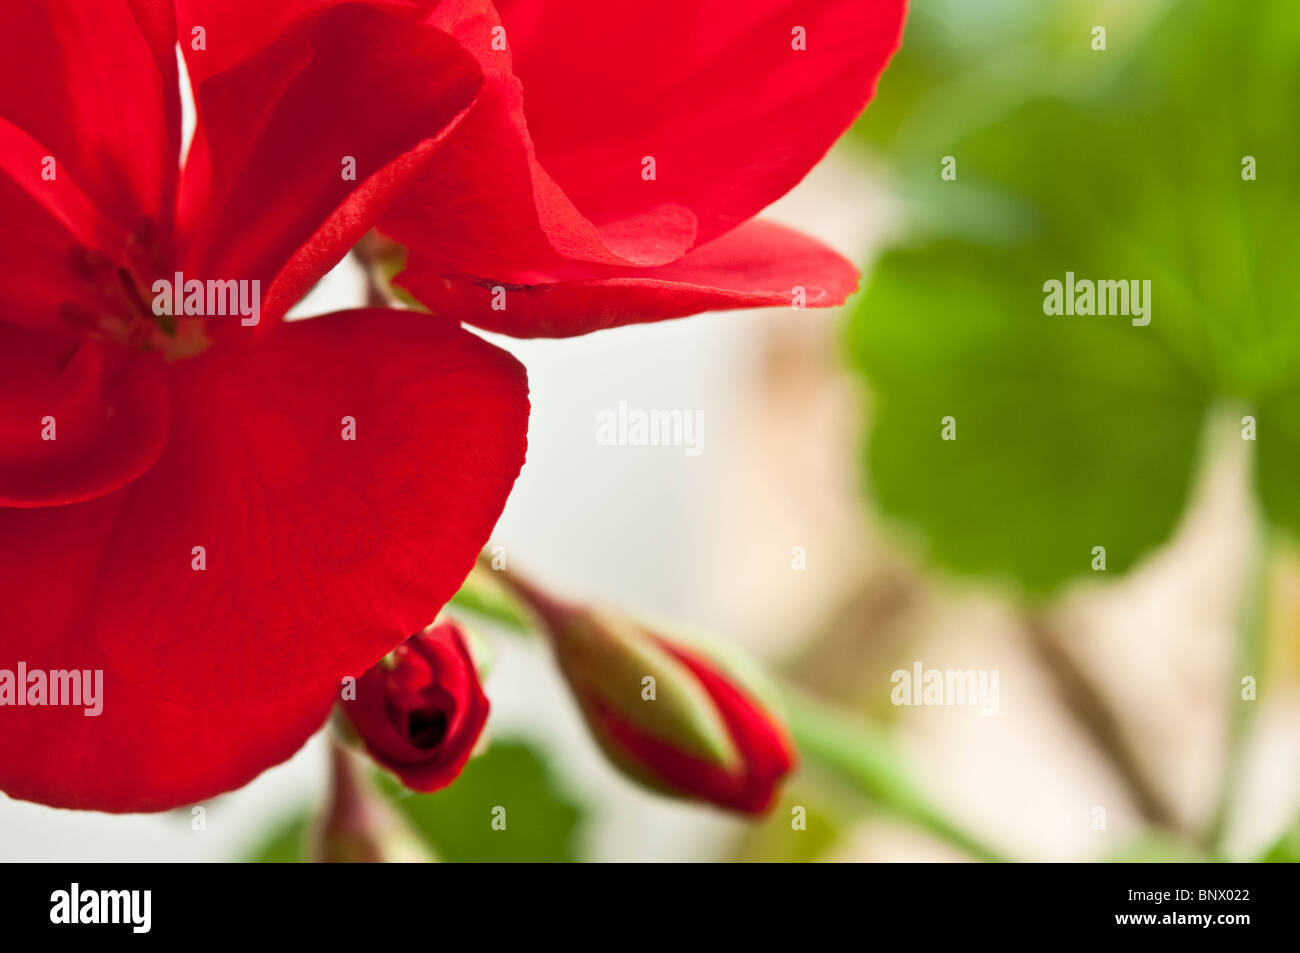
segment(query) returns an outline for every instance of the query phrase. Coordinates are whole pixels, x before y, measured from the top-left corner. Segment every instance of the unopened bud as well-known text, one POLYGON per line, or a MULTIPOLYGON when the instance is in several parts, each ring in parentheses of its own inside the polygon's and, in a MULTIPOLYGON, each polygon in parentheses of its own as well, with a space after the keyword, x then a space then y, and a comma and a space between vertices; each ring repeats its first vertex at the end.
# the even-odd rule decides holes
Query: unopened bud
POLYGON ((475 748, 489 713, 489 703, 482 689, 469 638, 457 623, 441 621, 412 637, 357 679, 355 699, 342 701, 343 710, 365 748, 377 762, 397 774, 406 786, 425 793, 447 786, 459 775, 475 748))
POLYGON ((613 762, 634 778, 666 793, 703 800, 734 810, 758 814, 772 806, 780 781, 792 770, 796 752, 786 729, 764 700, 757 672, 738 673, 746 666, 737 658, 723 662, 718 650, 615 613, 603 613, 562 604, 511 574, 508 583, 536 612, 551 634, 559 663, 599 744, 613 762))

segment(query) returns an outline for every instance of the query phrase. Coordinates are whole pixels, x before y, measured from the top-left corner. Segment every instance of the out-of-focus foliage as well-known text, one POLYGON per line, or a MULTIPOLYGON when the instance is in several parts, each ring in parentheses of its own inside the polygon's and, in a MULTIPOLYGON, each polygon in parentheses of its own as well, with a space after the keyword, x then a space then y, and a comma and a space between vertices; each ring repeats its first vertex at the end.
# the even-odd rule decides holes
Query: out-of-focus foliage
POLYGON ((1260 860, 1269 863, 1300 863, 1300 819, 1273 844, 1260 860))
POLYGON ((1257 485, 1268 518, 1292 530, 1300 529, 1300 498, 1292 475, 1300 468, 1300 285, 1295 280, 1294 222, 1299 216, 1300 5, 1290 0, 1226 3, 1215 0, 1154 1, 1109 7, 1071 2, 1029 5, 1054 24, 1025 26, 1022 45, 993 43, 972 21, 964 38, 942 11, 952 5, 918 3, 902 49, 859 133, 883 146, 898 170, 910 229, 905 242, 881 260, 847 335, 853 359, 869 382, 875 401, 868 457, 871 493, 934 561, 953 570, 1012 579, 1028 594, 1043 595, 1092 568, 1094 546, 1105 546, 1107 572, 1120 573, 1169 536, 1187 500, 1206 410, 1224 400, 1257 418, 1257 485), (1151 322, 1142 328, 1123 316, 1045 315, 1044 282, 1077 279, 1151 280, 1151 322), (1106 26, 1106 51, 1092 50, 1093 26, 1106 26), (940 440, 941 419, 954 417, 957 440, 940 440), (944 156, 956 159, 957 180, 940 180, 944 156), (1245 156, 1256 158, 1257 180, 1242 180, 1245 156))
MULTIPOLYGON (((389 775, 376 772, 378 789, 440 860, 451 862, 570 862, 579 858, 582 810, 562 789, 540 756, 526 742, 497 740, 483 754, 473 758, 453 785, 433 794, 414 794, 389 775), (504 821, 492 826, 499 813, 498 809, 504 809, 504 821)), ((251 863, 300 863, 310 857, 311 812, 304 810, 281 822, 246 858, 251 863)))
POLYGON ((550 769, 526 743, 496 740, 485 753, 471 760, 462 774, 450 787, 432 794, 413 794, 385 775, 380 786, 415 829, 430 843, 439 859, 451 862, 567 862, 577 859, 582 811, 560 788, 550 769), (503 809, 504 829, 494 828, 493 822, 503 809))
POLYGON ((1079 42, 1098 23, 1122 36, 1139 37, 1154 26, 1174 0, 984 0, 915 0, 910 4, 904 44, 881 79, 875 99, 851 131, 852 139, 888 150, 893 157, 929 155, 937 145, 952 139, 959 129, 975 129, 1026 100, 1054 90, 1067 98, 1097 76, 1098 71, 1119 68, 1126 57, 1123 51, 1101 63, 1091 56, 1090 46, 1079 42))
POLYGON ((785 702, 791 731, 804 762, 833 785, 820 790, 851 790, 862 800, 861 807, 906 821, 978 859, 997 861, 1006 859, 1001 851, 959 828, 923 794, 904 765, 895 742, 881 730, 857 718, 792 691, 786 695, 785 702))
POLYGON ((247 863, 300 863, 306 859, 307 849, 307 834, 310 823, 309 812, 304 811, 283 821, 266 835, 266 839, 253 850, 246 859, 247 863))
POLYGON ((1208 862, 1206 855, 1194 846, 1168 835, 1151 832, 1124 846, 1106 859, 1110 863, 1195 863, 1208 862))
POLYGON ((826 796, 811 788, 791 790, 762 821, 744 834, 732 859, 741 862, 809 863, 823 861, 841 841, 846 830, 855 818, 855 813, 830 805, 826 796), (803 812, 796 816, 795 810, 803 812))

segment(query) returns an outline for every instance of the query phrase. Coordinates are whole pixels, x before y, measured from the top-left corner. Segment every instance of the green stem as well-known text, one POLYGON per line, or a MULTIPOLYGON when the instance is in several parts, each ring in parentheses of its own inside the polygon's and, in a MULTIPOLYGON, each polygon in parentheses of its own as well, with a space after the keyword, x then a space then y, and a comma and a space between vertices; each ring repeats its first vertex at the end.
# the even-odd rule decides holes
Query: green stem
POLYGON ((330 767, 331 793, 326 812, 317 835, 315 859, 321 862, 378 862, 384 858, 376 833, 377 806, 364 778, 353 762, 350 753, 336 741, 330 740, 330 767))
MULTIPOLYGON (((784 705, 800 756, 848 782, 872 803, 977 859, 995 863, 1008 860, 1002 853, 990 847, 924 799, 899 767, 902 759, 882 731, 788 688, 784 695, 784 705)), ((564 628, 552 618, 573 609, 515 572, 493 572, 486 554, 452 603, 488 616, 512 628, 529 631, 544 617, 552 628, 564 628)))
POLYGON ((878 729, 793 691, 787 691, 785 701, 790 727, 801 755, 809 762, 816 764, 850 783, 871 802, 978 860, 989 862, 1006 862, 1009 858, 966 830, 923 797, 899 766, 901 760, 888 738, 878 729))
POLYGON ((1254 720, 1258 701, 1242 699, 1240 679, 1248 674, 1255 678, 1257 697, 1267 635, 1270 550, 1266 529, 1260 527, 1243 601, 1235 658, 1236 671, 1232 680, 1228 725, 1227 752, 1216 805, 1209 825, 1203 837, 1204 847, 1217 859, 1225 859, 1223 845, 1237 796, 1247 739, 1254 720))
POLYGON ((1149 773, 1149 767, 1131 741, 1118 711, 1088 672, 1065 646, 1051 614, 1040 610, 1025 613, 1025 630, 1031 647, 1043 665, 1065 708, 1087 734, 1125 784, 1141 816, 1148 824, 1180 836, 1189 836, 1180 817, 1149 773))
POLYGON ((528 612, 521 604, 517 596, 497 578, 497 574, 490 567, 490 562, 482 558, 451 600, 451 605, 495 622, 506 628, 522 633, 532 632, 534 626, 528 612))

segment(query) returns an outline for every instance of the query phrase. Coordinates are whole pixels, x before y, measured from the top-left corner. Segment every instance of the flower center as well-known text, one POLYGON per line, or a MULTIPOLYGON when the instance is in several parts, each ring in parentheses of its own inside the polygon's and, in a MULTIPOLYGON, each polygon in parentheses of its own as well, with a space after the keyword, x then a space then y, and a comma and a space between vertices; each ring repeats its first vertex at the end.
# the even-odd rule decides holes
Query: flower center
POLYGON ((61 309, 63 319, 84 333, 116 341, 132 349, 162 352, 169 361, 197 355, 210 344, 202 317, 172 314, 171 295, 154 295, 152 278, 165 272, 166 256, 153 222, 147 220, 128 235, 125 261, 115 259, 102 251, 81 246, 74 248, 71 257, 71 268, 82 281, 84 294, 75 302, 66 302, 61 309))

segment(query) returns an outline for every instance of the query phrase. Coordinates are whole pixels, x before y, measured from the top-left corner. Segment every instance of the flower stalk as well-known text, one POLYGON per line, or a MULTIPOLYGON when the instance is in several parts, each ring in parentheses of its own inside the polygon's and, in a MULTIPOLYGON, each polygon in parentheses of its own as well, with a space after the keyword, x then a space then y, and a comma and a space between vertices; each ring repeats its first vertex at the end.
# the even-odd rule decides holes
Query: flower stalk
MULTIPOLYGON (((880 730, 788 687, 778 693, 786 724, 802 760, 847 782, 871 804, 935 837, 974 859, 991 862, 1006 861, 1006 855, 966 829, 921 795, 901 767, 902 758, 880 730)), ((565 602, 514 570, 496 570, 493 574, 539 624, 547 632, 563 631, 582 618, 585 610, 565 602)), ((518 629, 519 608, 513 606, 492 616, 506 626, 518 629)), ((480 556, 480 570, 485 574, 492 571, 488 556, 480 556)), ((502 603, 485 599, 477 603, 489 609, 502 603)))

